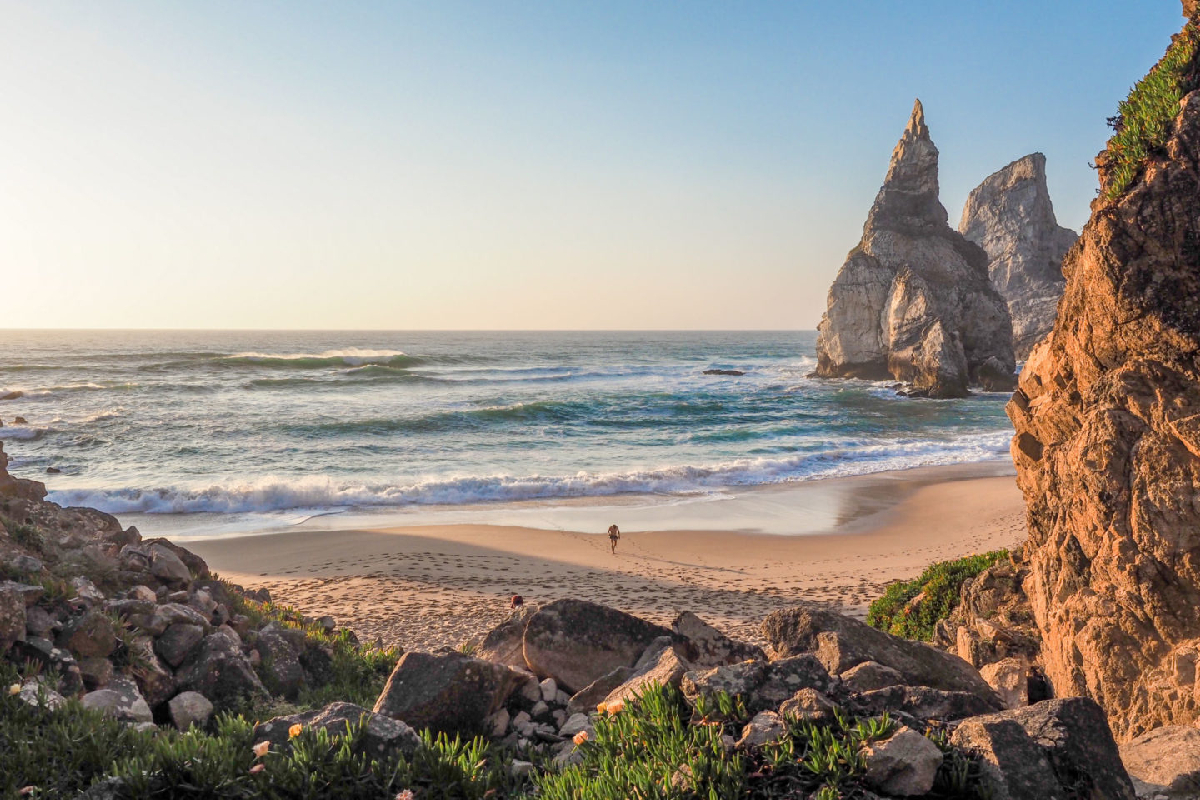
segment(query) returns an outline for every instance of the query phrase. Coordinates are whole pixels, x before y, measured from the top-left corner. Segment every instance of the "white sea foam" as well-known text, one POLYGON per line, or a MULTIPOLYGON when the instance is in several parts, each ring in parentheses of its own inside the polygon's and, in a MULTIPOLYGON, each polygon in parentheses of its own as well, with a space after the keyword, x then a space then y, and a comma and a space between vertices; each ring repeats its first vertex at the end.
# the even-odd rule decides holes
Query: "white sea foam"
POLYGON ((1010 433, 999 432, 960 437, 950 443, 916 439, 838 449, 795 457, 742 459, 705 466, 678 466, 610 473, 580 473, 570 476, 511 476, 435 478, 402 485, 377 485, 340 482, 321 477, 286 479, 268 477, 245 483, 223 483, 200 488, 172 486, 150 489, 77 489, 51 492, 49 499, 60 504, 89 506, 113 513, 247 513, 298 509, 463 504, 640 493, 680 494, 712 491, 723 487, 757 485, 846 476, 901 469, 1003 459, 1007 452, 1010 433))
POLYGON ((403 351, 380 349, 346 348, 330 350, 319 353, 282 353, 244 352, 226 356, 225 359, 252 362, 263 362, 340 361, 349 366, 359 366, 383 362, 407 355, 403 351))

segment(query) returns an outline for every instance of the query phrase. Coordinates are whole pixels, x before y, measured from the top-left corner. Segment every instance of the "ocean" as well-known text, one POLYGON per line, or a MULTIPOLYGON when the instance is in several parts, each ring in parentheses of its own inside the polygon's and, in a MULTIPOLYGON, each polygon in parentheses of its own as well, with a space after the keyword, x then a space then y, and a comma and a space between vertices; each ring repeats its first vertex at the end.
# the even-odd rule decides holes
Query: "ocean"
POLYGON ((620 496, 711 496, 746 487, 806 481, 915 467, 1006 460, 1012 428, 1004 413, 1006 394, 979 394, 963 400, 917 400, 898 397, 891 383, 816 380, 807 377, 815 365, 815 332, 396 332, 0 331, 0 394, 22 393, 0 403, 0 434, 16 474, 45 481, 53 502, 96 507, 118 515, 170 515, 175 532, 211 527, 214 516, 237 522, 223 530, 249 530, 335 512, 392 510, 620 496), (745 375, 705 375, 711 369, 738 370, 745 375))

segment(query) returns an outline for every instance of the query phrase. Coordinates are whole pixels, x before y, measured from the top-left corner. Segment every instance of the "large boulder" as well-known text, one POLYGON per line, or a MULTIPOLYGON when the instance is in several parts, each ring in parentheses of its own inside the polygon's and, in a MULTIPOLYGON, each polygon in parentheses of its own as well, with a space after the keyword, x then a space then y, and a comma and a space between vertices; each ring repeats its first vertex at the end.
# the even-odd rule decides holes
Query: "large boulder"
POLYGON ((525 629, 523 640, 523 655, 528 666, 541 677, 553 677, 559 685, 573 691, 581 689, 620 666, 633 666, 651 643, 660 636, 669 636, 671 631, 620 611, 590 602, 566 599, 554 602, 542 607, 530 617, 525 629))
POLYGON ((1045 701, 1025 708, 967 719, 958 726, 951 738, 952 745, 973 753, 979 758, 984 788, 996 800, 1024 800, 1066 798, 1074 800, 1134 800, 1135 793, 1102 710, 1092 701, 1081 697, 1045 701))
POLYGON ((878 630, 860 621, 814 606, 800 606, 790 609, 775 611, 764 620, 762 628, 765 637, 778 655, 787 656, 813 652, 831 674, 840 675, 865 662, 874 662, 900 673, 906 685, 925 686, 941 690, 970 692, 984 698, 996 711, 1002 707, 999 698, 973 667, 960 658, 923 643, 902 639, 878 630))
POLYGON ((1180 800, 1200 797, 1200 731, 1191 726, 1167 726, 1150 732, 1120 746, 1121 758, 1138 791, 1139 796, 1158 796, 1180 800))
MULTIPOLYGON (((1024 549, 1030 572, 1025 586, 1042 639, 1041 662, 1057 696, 1088 696, 1102 704, 1120 741, 1168 724, 1189 724, 1200 715, 1197 690, 1200 660, 1200 485, 1200 163, 1200 90, 1184 96, 1159 148, 1129 170, 1119 168, 1116 148, 1097 157, 1102 185, 1091 218, 1063 264, 1067 282, 1053 333, 1031 353, 1007 411, 1015 426, 1012 453, 1027 507, 1029 540, 1024 549)), ((1194 54, 1180 68, 1191 87, 1200 73, 1200 55, 1194 54)))
POLYGON ((691 612, 683 612, 676 617, 672 624, 672 630, 683 646, 682 654, 690 664, 700 667, 707 667, 737 663, 748 660, 762 660, 766 658, 764 651, 758 646, 732 639, 691 612))
POLYGON ((429 728, 437 732, 470 736, 487 733, 486 719, 500 708, 520 679, 518 673, 505 666, 453 652, 442 654, 410 652, 402 656, 388 680, 373 709, 374 713, 400 720, 417 729, 429 728))
POLYGON ((653 642, 634 667, 630 678, 612 690, 604 699, 605 703, 634 699, 652 686, 679 686, 684 675, 693 666, 681 656, 671 637, 661 637, 653 642))
POLYGON ((914 393, 935 397, 962 397, 977 378, 980 367, 991 360, 990 372, 1007 373, 1010 386, 1015 368, 1011 321, 1006 303, 989 281, 986 252, 950 228, 947 214, 938 197, 938 151, 931 138, 918 100, 905 131, 893 153, 887 176, 864 225, 862 241, 850 253, 829 291, 828 306, 817 331, 818 376, 910 381, 914 393))
POLYGON ((908 797, 925 795, 932 789, 937 773, 943 762, 943 753, 933 742, 912 729, 902 728, 884 740, 866 744, 862 750, 866 768, 864 778, 869 785, 890 796, 908 797))
POLYGON ((507 666, 528 669, 524 655, 524 636, 526 625, 539 608, 535 606, 522 606, 514 611, 510 617, 502 622, 486 634, 475 652, 476 657, 507 666))
POLYGON ((1065 285, 1062 269, 1063 258, 1077 238, 1076 232, 1058 225, 1047 187, 1044 154, 1034 153, 1013 162, 987 178, 971 192, 963 210, 959 231, 966 239, 978 245, 987 253, 989 274, 993 284, 1006 301, 1012 318, 1015 356, 1023 360, 1036 343, 1046 336, 1053 327, 1058 303, 1065 285))
POLYGON ((721 692, 741 699, 750 713, 776 709, 803 690, 810 689, 823 694, 829 692, 836 684, 817 659, 810 653, 771 662, 751 661, 688 672, 683 676, 680 686, 686 698, 694 703, 699 696, 711 696, 721 692))
POLYGON ((298 725, 306 729, 322 729, 337 735, 345 735, 352 726, 364 726, 363 736, 357 751, 372 758, 380 758, 396 751, 410 757, 421 745, 419 735, 407 724, 347 702, 335 702, 320 709, 284 716, 276 717, 257 725, 254 730, 254 742, 269 741, 273 750, 282 750, 288 746, 293 726, 298 725))
POLYGON ((90 610, 70 620, 59 635, 57 642, 59 646, 69 650, 77 657, 107 657, 113 652, 117 645, 116 631, 112 620, 102 612, 95 610, 90 610))

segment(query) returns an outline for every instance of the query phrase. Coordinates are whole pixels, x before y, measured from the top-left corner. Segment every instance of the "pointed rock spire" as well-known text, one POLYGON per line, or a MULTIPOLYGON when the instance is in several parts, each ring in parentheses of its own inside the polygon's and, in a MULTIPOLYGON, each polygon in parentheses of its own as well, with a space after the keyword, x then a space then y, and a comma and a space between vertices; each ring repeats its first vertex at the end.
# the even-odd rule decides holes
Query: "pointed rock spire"
POLYGON ((885 180, 872 209, 868 224, 876 227, 909 231, 945 227, 949 217, 939 200, 938 162, 939 153, 930 136, 921 101, 917 99, 904 132, 893 152, 885 180))

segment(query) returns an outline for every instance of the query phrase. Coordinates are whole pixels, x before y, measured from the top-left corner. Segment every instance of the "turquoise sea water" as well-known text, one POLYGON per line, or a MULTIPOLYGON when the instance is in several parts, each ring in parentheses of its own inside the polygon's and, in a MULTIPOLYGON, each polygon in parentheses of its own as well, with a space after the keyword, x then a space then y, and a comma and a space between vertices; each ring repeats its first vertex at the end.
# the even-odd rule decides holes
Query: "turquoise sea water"
POLYGON ((813 332, 694 333, 206 332, 32 332, 0 331, 0 394, 22 392, 17 399, 0 401, 1 436, 18 474, 44 479, 56 503, 93 506, 115 513, 190 514, 255 514, 637 494, 699 493, 929 465, 1005 459, 1011 432, 1002 395, 984 394, 955 402, 901 399, 887 383, 819 381, 806 377, 815 365, 813 332), (745 371, 744 377, 703 375, 713 368, 745 371))

